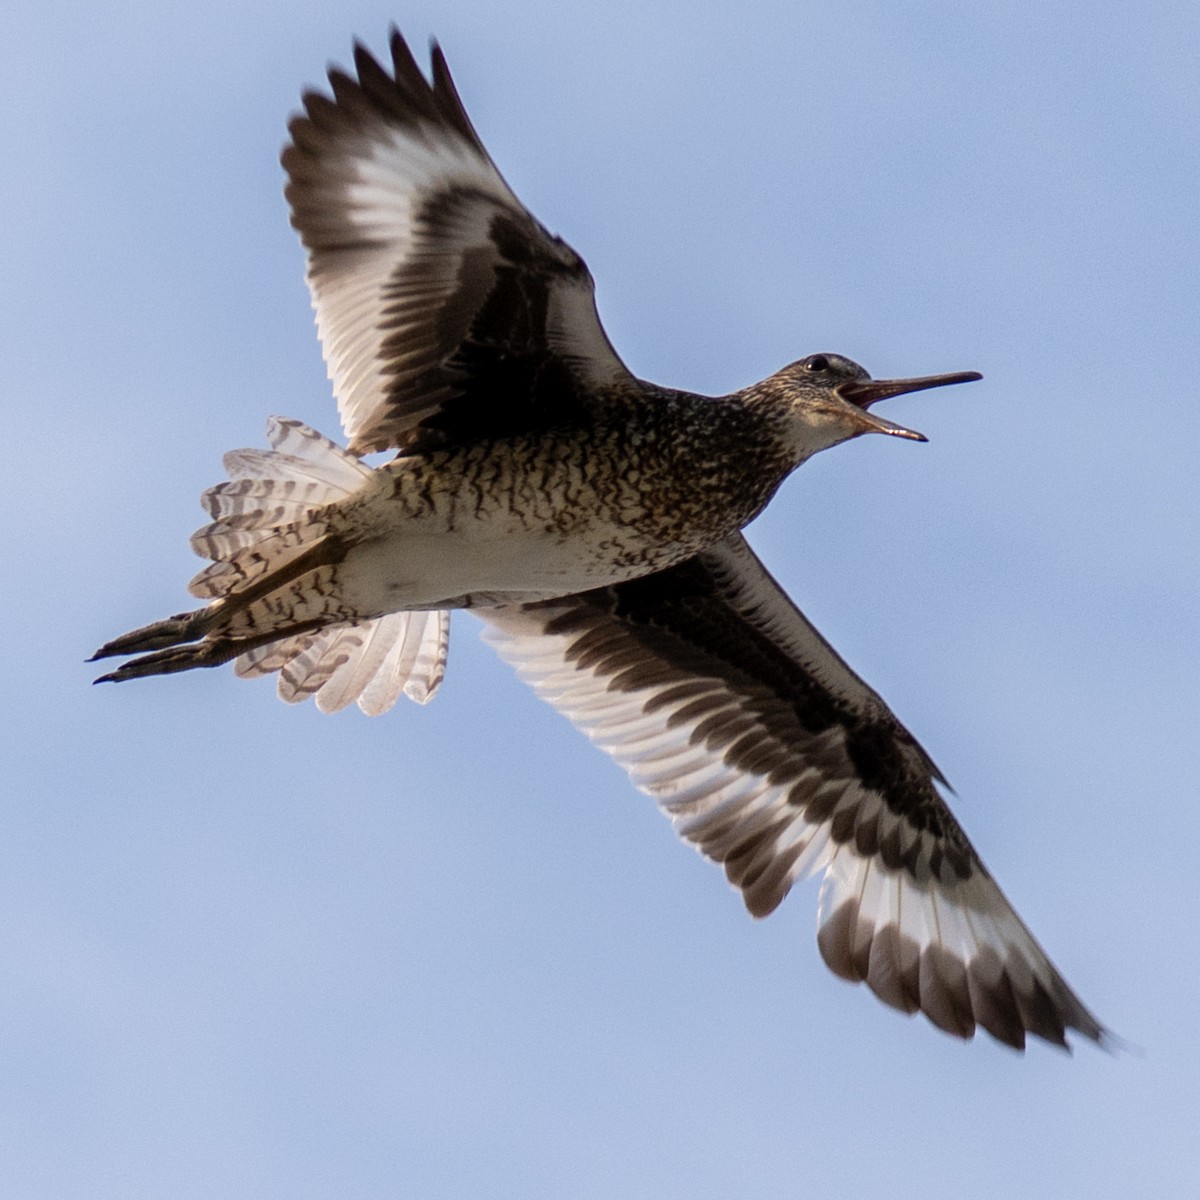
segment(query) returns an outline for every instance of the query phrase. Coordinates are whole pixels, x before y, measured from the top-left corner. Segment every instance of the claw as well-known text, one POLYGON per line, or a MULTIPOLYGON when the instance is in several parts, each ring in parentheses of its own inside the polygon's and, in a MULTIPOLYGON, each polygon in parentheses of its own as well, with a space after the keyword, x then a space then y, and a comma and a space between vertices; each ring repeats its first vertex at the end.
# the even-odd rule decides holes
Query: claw
POLYGON ((202 619, 211 611, 206 608, 169 617, 121 636, 105 644, 87 661, 91 662, 108 657, 161 649, 196 640, 204 634, 206 622, 202 619))
MULTIPOLYGON (((247 638, 234 638, 212 635, 186 645, 170 645, 133 659, 112 672, 96 678, 93 683, 119 682, 142 677, 175 673, 193 669, 219 666, 243 654, 284 637, 308 632, 321 626, 324 622, 319 618, 287 628, 283 633, 273 630, 247 638)), ((136 649, 152 648, 164 634, 156 632, 175 623, 202 616, 208 609, 195 613, 174 617, 119 638, 99 650, 94 658, 130 652, 129 643, 134 640, 136 649)), ((200 633, 192 631, 192 639, 200 637, 200 633)))
POLYGON ((149 676, 176 673, 196 668, 218 666, 241 653, 245 643, 230 639, 213 639, 190 645, 174 646, 141 656, 124 664, 114 671, 97 678, 93 683, 122 682, 131 679, 149 676))

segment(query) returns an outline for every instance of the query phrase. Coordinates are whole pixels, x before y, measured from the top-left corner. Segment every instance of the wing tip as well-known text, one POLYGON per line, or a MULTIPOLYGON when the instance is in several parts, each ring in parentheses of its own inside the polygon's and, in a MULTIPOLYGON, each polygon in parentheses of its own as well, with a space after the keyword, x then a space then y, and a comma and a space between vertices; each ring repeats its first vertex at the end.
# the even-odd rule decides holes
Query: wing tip
POLYGON ((850 983, 865 983, 884 1004, 909 1014, 920 1012, 936 1027, 951 1036, 970 1041, 979 1027, 995 1040, 1018 1052, 1025 1052, 1030 1036, 1072 1054, 1068 1033, 1074 1032, 1110 1054, 1128 1048, 1126 1043, 1098 1022, 1054 971, 1045 982, 1035 974, 1029 987, 1017 986, 1011 972, 995 951, 978 955, 969 964, 936 943, 922 947, 892 922, 878 926, 861 914, 857 898, 845 899, 819 926, 817 940, 822 959, 833 974, 850 983))

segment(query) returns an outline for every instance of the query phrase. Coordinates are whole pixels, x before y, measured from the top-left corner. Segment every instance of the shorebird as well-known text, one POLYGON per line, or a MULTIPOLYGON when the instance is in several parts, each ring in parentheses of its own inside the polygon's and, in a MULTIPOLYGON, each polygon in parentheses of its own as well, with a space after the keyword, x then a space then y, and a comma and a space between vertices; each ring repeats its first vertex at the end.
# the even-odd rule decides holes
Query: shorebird
POLYGON ((443 678, 450 609, 473 608, 504 659, 616 760, 671 819, 678 833, 723 868, 754 917, 772 912, 799 878, 823 872, 818 921, 819 952, 838 976, 866 983, 885 1002, 965 1039, 979 1028, 1020 1049, 1028 1033, 1066 1047, 1068 1029, 1101 1043, 1109 1036, 1065 982, 994 882, 939 792, 943 775, 883 701, 843 662, 769 575, 741 533, 793 470, 815 453, 868 432, 925 440, 869 410, 888 396, 980 379, 973 371, 880 382, 842 355, 815 353, 732 395, 705 398, 637 380, 614 351, 600 323, 585 262, 525 209, 497 170, 469 120, 436 43, 428 81, 394 29, 389 72, 358 44, 354 74, 330 70, 331 95, 307 91, 282 156, 293 223, 307 252, 309 286, 348 449, 293 420, 270 419, 267 450, 235 450, 224 459, 230 477, 202 497, 212 521, 191 538, 194 550, 213 561, 189 585, 208 604, 114 639, 94 656, 140 655, 101 679, 117 681, 234 661, 240 676, 277 674, 280 697, 335 711, 353 702, 374 716, 402 695, 425 703, 443 678), (397 452, 379 468, 362 460, 372 451, 397 452))

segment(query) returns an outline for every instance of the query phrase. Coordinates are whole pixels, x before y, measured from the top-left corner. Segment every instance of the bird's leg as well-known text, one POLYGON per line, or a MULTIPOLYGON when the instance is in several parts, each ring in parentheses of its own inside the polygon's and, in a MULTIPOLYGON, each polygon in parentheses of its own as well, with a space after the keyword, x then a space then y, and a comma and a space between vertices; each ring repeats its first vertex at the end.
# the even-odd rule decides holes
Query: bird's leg
MULTIPOLYGON (((216 636, 234 617, 252 604, 315 568, 340 561, 345 555, 345 545, 340 538, 326 536, 277 569, 235 591, 217 599, 204 608, 172 616, 118 637, 102 646, 88 661, 114 656, 162 650, 208 636, 216 636)), ((273 640, 299 628, 271 630, 265 640, 273 640)), ((236 639, 248 648, 252 639, 236 639)), ((206 660, 193 665, 217 665, 206 660)), ((182 670, 186 667, 174 667, 170 670, 182 670)))
MULTIPOLYGON (((272 630, 248 638, 209 637, 189 645, 173 645, 131 660, 112 672, 97 678, 94 682, 119 682, 147 676, 176 673, 192 669, 218 666, 259 647, 286 637, 290 637, 321 627, 321 620, 314 620, 279 630, 272 630)), ((117 650, 112 653, 128 653, 128 650, 117 650)), ((166 625, 174 618, 158 624, 166 625)), ((147 631, 153 630, 156 626, 148 626, 147 631)), ((125 638, 132 638, 137 634, 129 634, 125 638)))
POLYGON ((215 639, 193 644, 171 647, 138 657, 122 665, 115 671, 98 677, 94 682, 119 682, 145 676, 174 673, 200 667, 211 667, 220 665, 238 654, 237 643, 228 639, 215 639))
POLYGON ((108 657, 157 650, 184 642, 190 642, 202 637, 211 621, 210 606, 201 609, 168 617, 123 635, 103 645, 88 661, 96 661, 108 657))

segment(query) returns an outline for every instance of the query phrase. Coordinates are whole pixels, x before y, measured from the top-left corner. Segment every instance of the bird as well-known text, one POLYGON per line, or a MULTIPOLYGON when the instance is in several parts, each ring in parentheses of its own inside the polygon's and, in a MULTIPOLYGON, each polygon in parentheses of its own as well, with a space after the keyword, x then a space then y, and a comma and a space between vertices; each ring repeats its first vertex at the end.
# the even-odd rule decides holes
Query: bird
POLYGON ((1068 985, 992 878, 945 800, 945 776, 882 699, 840 658, 767 571, 742 532, 792 472, 814 454, 870 432, 921 442, 926 438, 871 411, 879 400, 982 378, 971 371, 880 381, 842 354, 812 353, 743 390, 714 398, 658 386, 634 377, 604 333, 585 261, 520 203, 474 130, 436 41, 427 78, 393 26, 389 68, 356 42, 353 72, 330 67, 328 91, 305 90, 281 158, 292 222, 306 251, 308 288, 347 443, 344 447, 294 419, 270 418, 265 449, 234 450, 223 459, 228 477, 201 497, 211 521, 192 536, 192 549, 211 562, 188 586, 205 604, 111 640, 92 657, 135 656, 96 682, 121 681, 232 662, 238 676, 277 675, 281 699, 380 715, 402 696, 427 703, 444 677, 451 611, 471 608, 503 660, 629 772, 633 785, 654 799, 683 839, 720 866, 755 918, 772 913, 799 879, 821 875, 817 944, 835 975, 867 986, 885 1003, 965 1040, 980 1030, 1021 1051, 1029 1035, 1069 1050, 1068 1031, 1105 1046, 1112 1037, 1068 985), (382 450, 394 456, 376 467, 366 457, 382 450))

